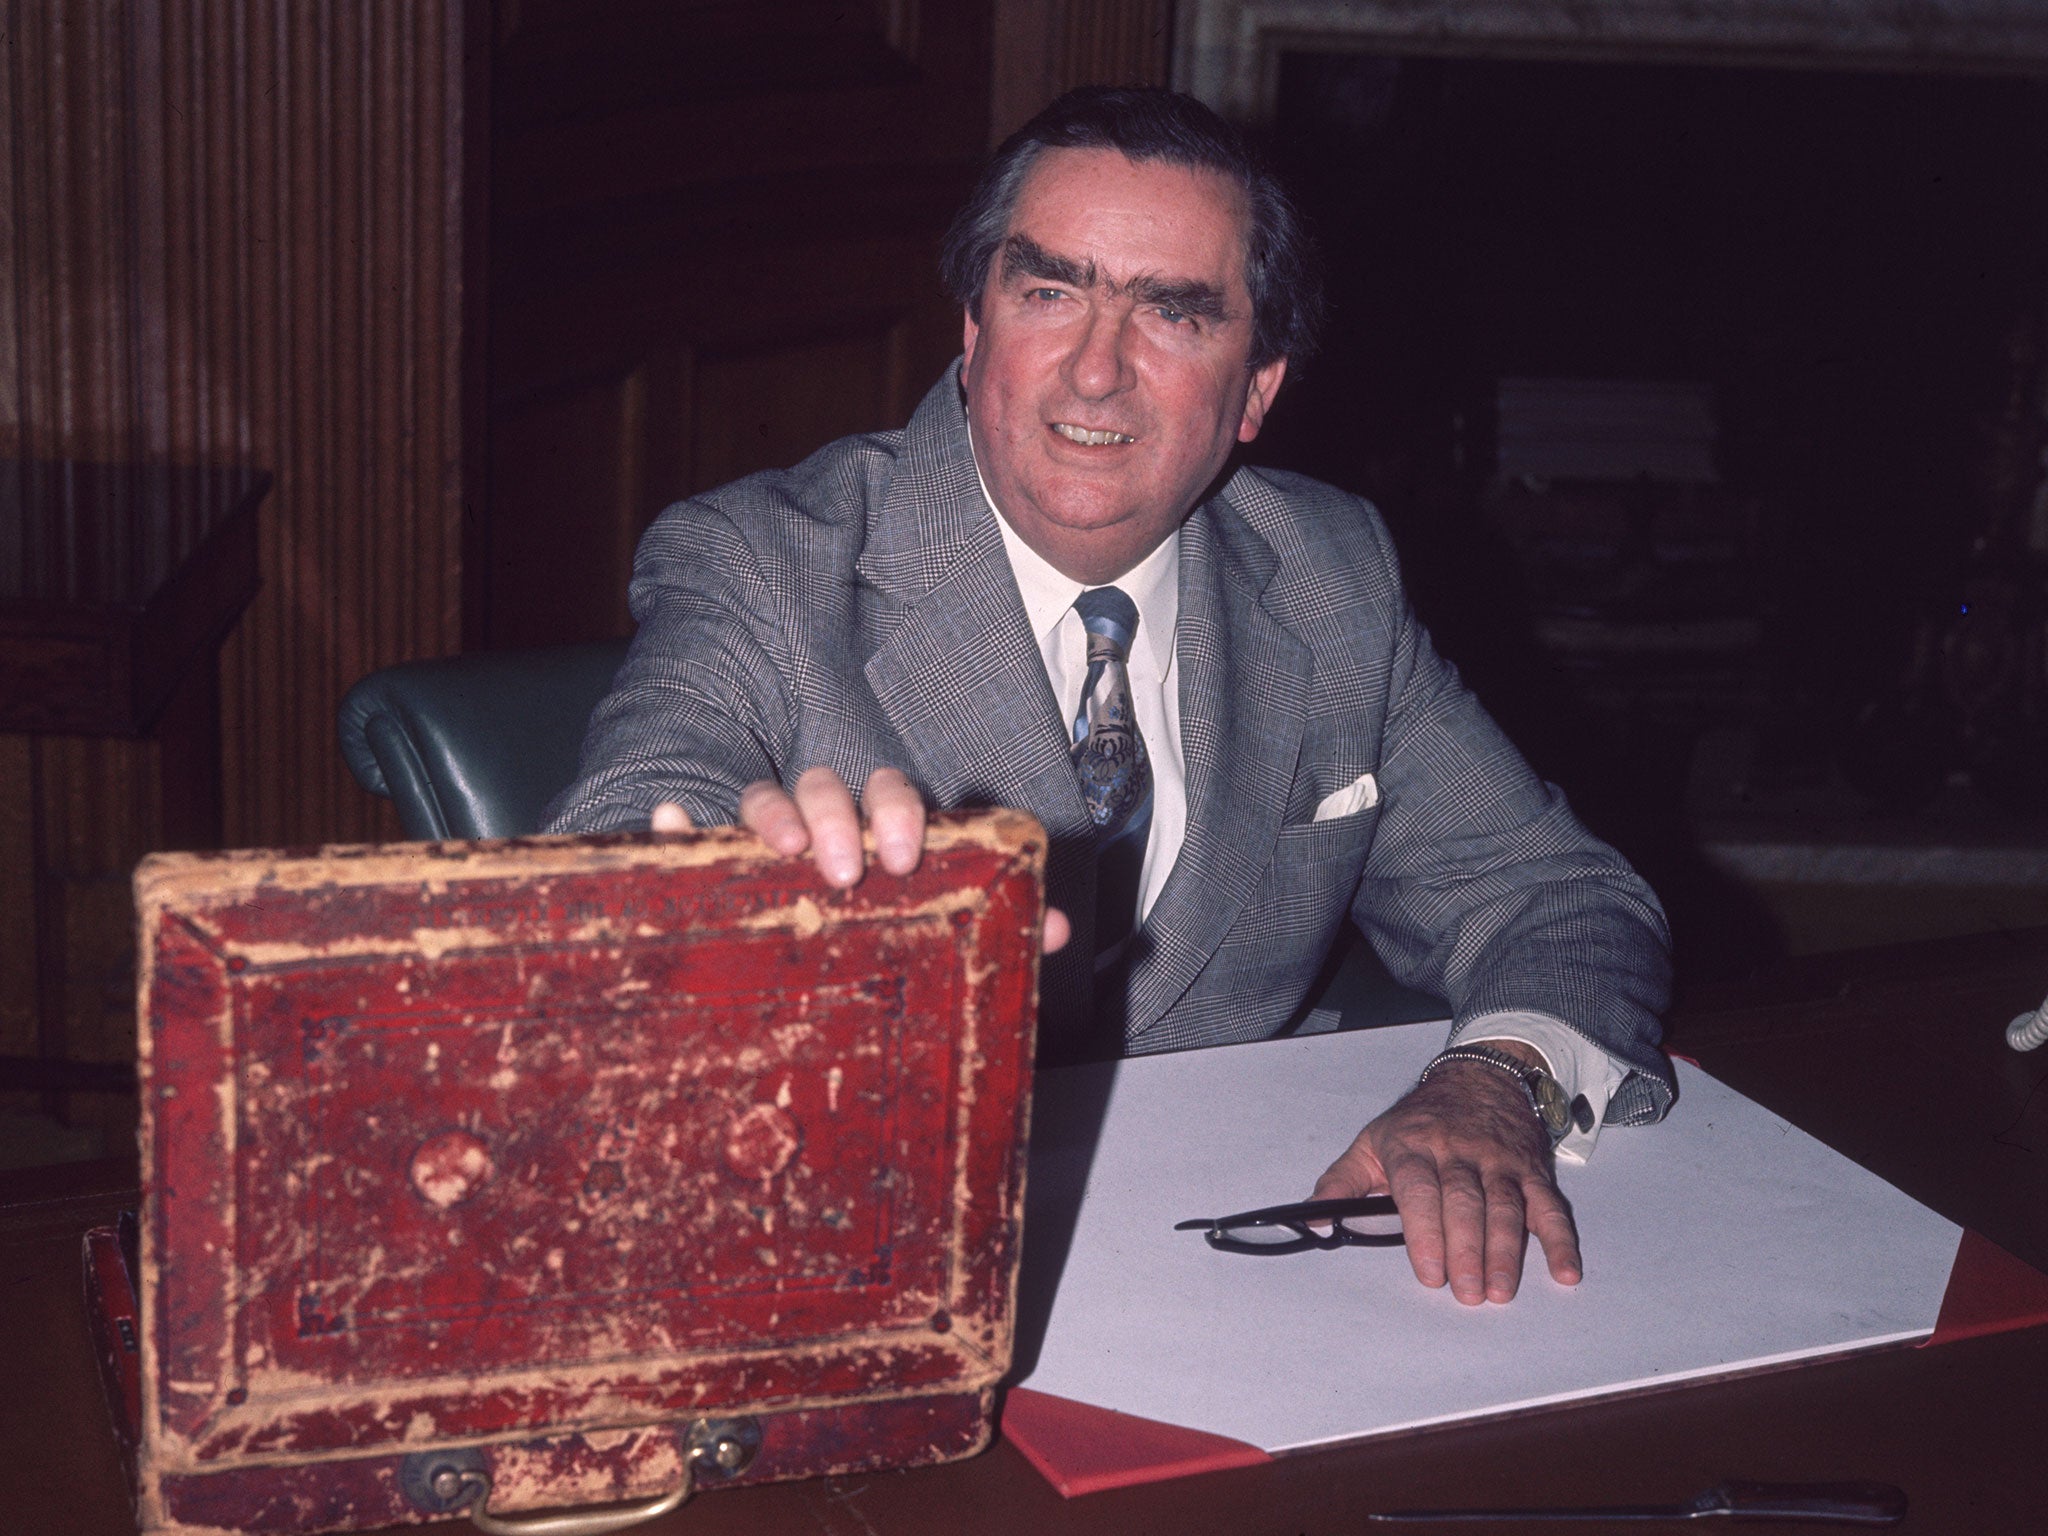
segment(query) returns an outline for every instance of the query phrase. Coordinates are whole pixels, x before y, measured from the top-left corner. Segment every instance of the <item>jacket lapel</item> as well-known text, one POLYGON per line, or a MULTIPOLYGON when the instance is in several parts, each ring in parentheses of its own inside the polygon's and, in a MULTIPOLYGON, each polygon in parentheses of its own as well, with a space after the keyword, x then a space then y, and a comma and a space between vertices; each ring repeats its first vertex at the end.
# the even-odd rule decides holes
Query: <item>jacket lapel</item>
POLYGON ((1041 821, 1050 837, 1048 887, 1075 925, 1075 940, 1041 969, 1041 1015, 1055 1034, 1087 1013, 1090 970, 1078 958, 1093 953, 1092 828, 1075 780, 1065 731, 994 518, 980 490, 968 443, 956 372, 950 370, 923 402, 907 428, 902 457, 856 567, 876 600, 874 619, 879 642, 864 668, 873 695, 911 760, 907 766, 937 806, 1001 805, 1027 810, 1041 821))
POLYGON ((1179 857, 1148 918, 1132 973, 1126 1034, 1133 1042, 1177 1001, 1205 966, 1257 887, 1279 833, 1303 733, 1312 672, 1310 648, 1264 609, 1260 598, 1279 565, 1277 556, 1228 501, 1227 491, 1196 509, 1181 534, 1180 608, 1176 636, 1182 739, 1188 798, 1187 832, 1179 857))
POLYGON ((906 435, 905 455, 857 563, 858 574, 878 598, 875 627, 879 642, 864 667, 870 687, 936 803, 943 805, 1004 805, 1030 810, 1054 833, 1087 823, 1055 702, 992 514, 979 490, 953 375, 949 373, 921 406, 906 435))

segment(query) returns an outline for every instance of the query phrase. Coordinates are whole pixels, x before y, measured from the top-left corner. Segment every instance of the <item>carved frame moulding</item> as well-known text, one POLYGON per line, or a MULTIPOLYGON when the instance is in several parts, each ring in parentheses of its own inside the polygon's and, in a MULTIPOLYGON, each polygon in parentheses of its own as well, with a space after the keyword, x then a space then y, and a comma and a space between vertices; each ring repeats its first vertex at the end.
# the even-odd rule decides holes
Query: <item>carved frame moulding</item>
POLYGON ((1182 0, 1177 13, 1174 83, 1235 119, 1257 121, 1271 116, 1281 53, 1292 50, 1341 51, 1856 69, 1933 70, 2048 75, 2048 8, 2032 0, 1621 0, 1182 0))

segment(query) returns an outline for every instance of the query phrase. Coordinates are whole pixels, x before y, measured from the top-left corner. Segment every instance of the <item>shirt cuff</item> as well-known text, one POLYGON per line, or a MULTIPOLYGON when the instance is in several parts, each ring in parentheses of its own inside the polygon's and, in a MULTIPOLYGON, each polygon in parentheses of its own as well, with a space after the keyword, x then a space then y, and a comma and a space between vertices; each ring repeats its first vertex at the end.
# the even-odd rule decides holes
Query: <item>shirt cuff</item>
POLYGON ((1547 1068, 1570 1100, 1583 1096, 1591 1110, 1591 1127, 1581 1132, 1576 1122, 1554 1150, 1561 1161, 1584 1164, 1597 1141, 1608 1101, 1627 1075, 1627 1068, 1579 1032, 1551 1015, 1528 1011, 1500 1011, 1473 1018, 1452 1033, 1450 1044, 1468 1045, 1509 1039, 1530 1046, 1544 1058, 1547 1068))

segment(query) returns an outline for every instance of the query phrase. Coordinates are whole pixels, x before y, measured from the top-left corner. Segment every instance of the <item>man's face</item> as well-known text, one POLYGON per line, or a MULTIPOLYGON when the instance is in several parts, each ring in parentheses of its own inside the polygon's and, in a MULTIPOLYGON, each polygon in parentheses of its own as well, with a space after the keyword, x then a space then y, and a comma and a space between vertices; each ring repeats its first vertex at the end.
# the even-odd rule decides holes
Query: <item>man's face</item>
POLYGON ((1026 179, 982 294, 980 320, 965 320, 965 390, 977 459, 996 506, 1022 538, 1065 575, 1092 585, 1116 580, 1177 529, 1221 469, 1234 442, 1252 440, 1285 373, 1285 359, 1249 370, 1254 317, 1244 274, 1247 217, 1240 188, 1221 173, 1129 160, 1115 150, 1042 150, 1026 179))

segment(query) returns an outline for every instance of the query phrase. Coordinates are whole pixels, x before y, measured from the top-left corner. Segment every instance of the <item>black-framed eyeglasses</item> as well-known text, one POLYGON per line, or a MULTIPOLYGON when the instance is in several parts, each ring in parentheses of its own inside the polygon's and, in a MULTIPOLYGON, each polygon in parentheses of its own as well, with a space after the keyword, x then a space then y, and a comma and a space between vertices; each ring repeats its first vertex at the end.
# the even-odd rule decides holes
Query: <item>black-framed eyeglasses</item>
POLYGON ((1176 1223, 1174 1231, 1201 1230, 1209 1246, 1225 1252, 1278 1256, 1313 1249, 1331 1250, 1347 1246, 1399 1246, 1404 1240, 1396 1207, 1390 1196, 1376 1195, 1286 1204, 1209 1219, 1197 1218, 1176 1223))

